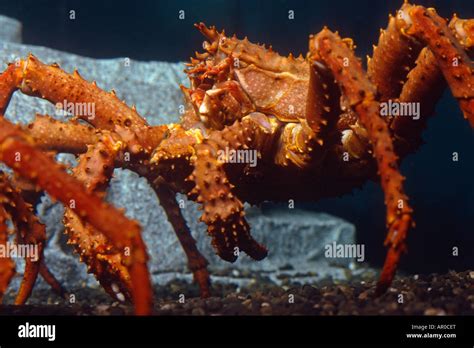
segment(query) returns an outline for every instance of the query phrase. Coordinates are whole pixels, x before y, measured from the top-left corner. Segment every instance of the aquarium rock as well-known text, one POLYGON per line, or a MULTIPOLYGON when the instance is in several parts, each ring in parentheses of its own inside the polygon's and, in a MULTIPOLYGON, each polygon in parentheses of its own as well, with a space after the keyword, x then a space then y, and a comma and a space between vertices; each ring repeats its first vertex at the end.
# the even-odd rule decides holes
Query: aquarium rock
POLYGON ((18 20, 0 15, 0 41, 6 41, 18 43, 22 43, 22 24, 18 20))

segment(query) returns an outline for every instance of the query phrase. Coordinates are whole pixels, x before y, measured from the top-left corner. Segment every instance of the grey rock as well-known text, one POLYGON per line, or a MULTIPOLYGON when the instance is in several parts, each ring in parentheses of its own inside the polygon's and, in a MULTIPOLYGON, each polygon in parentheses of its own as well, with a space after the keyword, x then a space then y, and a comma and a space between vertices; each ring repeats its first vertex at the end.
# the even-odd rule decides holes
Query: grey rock
MULTIPOLYGON (((184 203, 183 213, 198 243, 198 247, 209 260, 211 271, 222 271, 213 279, 221 281, 249 282, 253 280, 240 276, 242 270, 261 271, 277 283, 281 273, 297 276, 303 275, 308 280, 324 277, 345 278, 344 266, 346 267, 354 260, 346 259, 337 266, 324 257, 324 246, 333 242, 342 243, 355 243, 355 229, 353 225, 333 216, 298 210, 260 212, 257 208, 247 209, 249 221, 256 239, 268 246, 269 254, 266 260, 255 262, 245 255, 241 255, 236 263, 231 264, 219 259, 213 251, 204 225, 198 222, 199 212, 195 203, 187 201, 186 197, 179 197, 184 203)), ((179 106, 183 100, 178 85, 187 81, 181 63, 150 62, 129 61, 124 58, 110 59, 92 59, 47 48, 0 41, 0 69, 4 69, 7 63, 26 56, 31 52, 44 62, 60 64, 63 69, 70 72, 76 67, 86 80, 96 80, 100 87, 107 90, 114 88, 118 96, 130 105, 135 104, 139 113, 145 116, 150 125, 177 122, 179 117, 179 106)), ((129 171, 117 169, 106 198, 116 206, 126 208, 127 215, 138 220, 143 228, 143 235, 151 257, 149 265, 154 283, 163 284, 174 278, 192 279, 186 267, 186 258, 156 197, 146 180, 129 171)), ((84 266, 66 243, 63 233, 62 216, 63 208, 45 195, 38 207, 40 218, 47 225, 48 243, 45 254, 48 265, 60 281, 70 290, 80 287, 98 285, 94 277, 87 274, 84 266)), ((56 114, 54 106, 43 100, 16 93, 12 99, 6 117, 17 123, 29 123, 36 113, 48 114, 62 120, 68 115, 56 114)), ((61 160, 71 161, 71 156, 61 154, 61 160)), ((41 280, 37 286, 46 286, 41 280)))
POLYGON ((4 16, 0 16, 0 41, 6 41, 20 43, 22 42, 22 24, 18 20, 4 16))

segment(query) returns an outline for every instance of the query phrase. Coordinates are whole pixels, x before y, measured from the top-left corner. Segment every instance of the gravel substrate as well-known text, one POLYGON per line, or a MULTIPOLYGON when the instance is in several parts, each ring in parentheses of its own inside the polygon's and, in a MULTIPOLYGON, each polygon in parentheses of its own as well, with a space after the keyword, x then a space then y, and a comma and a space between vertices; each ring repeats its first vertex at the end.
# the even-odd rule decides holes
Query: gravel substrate
MULTIPOLYGON (((251 286, 244 288, 228 285, 217 284, 213 286, 214 296, 205 300, 199 298, 197 288, 183 281, 177 281, 156 290, 155 309, 157 315, 474 315, 474 271, 455 272, 451 271, 446 274, 419 275, 398 277, 386 294, 378 298, 373 297, 375 279, 355 279, 347 283, 337 283, 326 281, 311 285, 292 285, 278 286, 266 282, 264 278, 258 279, 251 286), (180 295, 184 295, 184 303, 179 303, 180 295)), ((28 306, 0 305, 0 313, 6 315, 120 315, 134 314, 131 306, 112 302, 102 290, 84 288, 75 294, 78 303, 71 305, 65 305, 63 300, 56 297, 47 291, 35 291, 28 306)))

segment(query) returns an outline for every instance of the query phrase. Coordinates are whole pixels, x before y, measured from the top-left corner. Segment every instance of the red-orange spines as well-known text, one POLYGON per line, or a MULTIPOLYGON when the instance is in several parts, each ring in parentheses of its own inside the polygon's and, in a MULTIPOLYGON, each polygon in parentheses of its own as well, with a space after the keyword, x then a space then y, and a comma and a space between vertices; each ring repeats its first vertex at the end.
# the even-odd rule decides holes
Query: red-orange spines
POLYGON ((39 272, 41 263, 43 262, 43 252, 46 240, 46 235, 45 226, 39 222, 38 218, 32 213, 32 206, 27 204, 17 190, 11 188, 7 194, 11 203, 5 206, 11 217, 16 230, 17 243, 24 244, 35 245, 38 249, 38 259, 34 261, 31 257, 25 258, 25 268, 22 281, 14 304, 20 305, 25 303, 29 297, 31 293, 39 272))
POLYGON ((252 127, 247 120, 232 125, 219 132, 215 132, 201 144, 196 146, 196 155, 192 159, 195 169, 189 179, 194 181, 196 185, 190 194, 197 202, 202 203, 204 212, 201 219, 208 225, 208 231, 213 238, 212 242, 218 253, 223 259, 232 262, 237 258, 239 252, 243 251, 255 259, 261 259, 266 256, 267 251, 251 237, 248 225, 244 218, 243 204, 232 192, 232 185, 229 181, 224 167, 225 163, 219 160, 219 151, 227 149, 238 149, 248 146, 250 142, 247 138, 249 132, 252 127))
MULTIPOLYGON (((81 221, 71 204, 65 209, 64 220, 68 237, 68 244, 72 245, 82 261, 86 264, 89 273, 93 273, 102 286, 113 298, 117 298, 117 293, 121 292, 125 298, 131 299, 132 287, 127 269, 123 264, 123 250, 116 250, 104 235, 88 224, 81 221)), ((88 145, 88 151, 79 157, 79 162, 73 171, 75 177, 82 182, 89 191, 103 194, 113 173, 115 160, 118 148, 114 148, 112 140, 105 136, 93 145, 88 145)))
POLYGON ((21 83, 22 75, 22 64, 24 64, 24 61, 19 61, 19 64, 10 64, 4 72, 0 76, 0 115, 4 115, 8 106, 10 100, 13 94, 18 87, 21 83))
MULTIPOLYGON (((359 116, 361 122, 368 132, 368 136, 373 148, 373 152, 377 162, 387 208, 387 224, 390 229, 385 243, 390 246, 398 256, 405 250, 405 240, 408 229, 412 223, 411 218, 412 209, 408 204, 408 199, 403 190, 403 178, 398 169, 396 156, 386 122, 379 116, 380 108, 379 104, 375 99, 376 90, 369 80, 361 65, 350 48, 346 46, 338 36, 328 30, 324 30, 316 37, 318 50, 322 61, 331 69, 343 92, 359 116)), ((384 279, 384 283, 393 279, 394 273, 389 273, 389 277, 384 279)), ((390 261, 385 267, 389 269, 395 269, 390 261)))
POLYGON ((31 181, 46 191, 54 198, 67 205, 74 200, 76 210, 80 218, 100 230, 114 245, 117 249, 125 250, 126 246, 130 248, 130 256, 124 256, 124 265, 129 269, 133 291, 133 297, 137 314, 150 314, 152 306, 152 291, 146 263, 148 258, 145 246, 140 235, 140 228, 137 222, 130 220, 112 206, 106 203, 98 196, 86 191, 81 183, 63 171, 61 167, 49 157, 38 150, 27 140, 27 136, 16 127, 3 118, 0 118, 0 159, 18 174, 31 181), (22 160, 17 160, 19 153, 22 160))
MULTIPOLYGON (((218 33, 214 27, 208 30, 202 22, 197 28, 212 42, 203 46, 210 55, 214 55, 218 52, 224 53, 225 55, 233 57, 246 64, 254 64, 258 67, 267 70, 276 72, 281 71, 285 71, 297 74, 301 73, 303 74, 307 73, 307 64, 305 60, 301 55, 295 59, 291 53, 289 57, 284 57, 273 51, 271 47, 267 47, 251 43, 247 38, 240 40, 235 35, 231 37, 226 37, 224 32, 218 33)), ((197 63, 192 61, 192 64, 197 63)))
POLYGON ((33 122, 26 126, 26 130, 33 139, 37 147, 43 150, 50 150, 67 153, 82 153, 87 151, 87 145, 95 143, 99 140, 99 135, 95 129, 73 121, 65 122, 61 122, 56 120, 50 116, 37 114, 33 122))
POLYGON ((449 28, 445 20, 438 15, 434 9, 427 9, 421 6, 411 6, 406 9, 405 14, 410 20, 400 21, 400 29, 419 40, 428 46, 435 56, 438 64, 453 94, 458 100, 466 118, 474 125, 474 92, 474 65, 463 48, 449 28))
MULTIPOLYGON (((23 273, 23 277, 15 302, 18 305, 24 304, 30 295, 38 275, 43 259, 43 251, 46 239, 45 226, 39 222, 38 218, 33 214, 31 205, 25 202, 19 191, 12 185, 9 178, 4 174, 0 172, 0 205, 1 222, 4 227, 6 219, 10 219, 16 232, 16 243, 23 245, 25 244, 34 245, 38 248, 37 252, 38 257, 36 260, 30 257, 25 257, 25 268, 23 273)), ((6 258, 0 265, 0 299, 9 281, 11 275, 14 274, 14 265, 10 258, 6 258)), ((2 230, 0 233, 0 243, 5 243, 8 239, 2 241, 2 237, 8 237, 8 232, 6 236, 2 230)))
POLYGON ((401 157, 417 149, 422 143, 421 135, 426 126, 428 120, 433 113, 437 102, 440 98, 447 85, 442 73, 437 64, 435 56, 426 46, 421 52, 416 62, 416 66, 409 72, 406 83, 404 84, 398 101, 402 103, 411 102, 415 102, 420 104, 420 119, 414 120, 410 117, 395 117, 391 122, 390 127, 396 136, 395 141, 397 152, 401 157))
POLYGON ((474 59, 474 19, 463 19, 459 18, 455 15, 453 19, 450 21, 449 26, 456 38, 466 50, 471 59, 474 59))
POLYGON ((313 39, 316 40, 319 53, 324 62, 329 68, 338 82, 343 93, 349 100, 349 105, 355 105, 361 102, 369 96, 375 98, 377 91, 375 87, 369 80, 364 72, 360 60, 354 54, 350 47, 337 35, 326 29, 324 29, 313 39))
POLYGON ((74 103, 90 103, 95 105, 95 115, 75 115, 81 118, 99 128, 113 130, 115 125, 142 127, 146 125, 145 121, 133 108, 129 108, 126 104, 118 99, 113 91, 109 93, 102 90, 94 83, 90 83, 82 78, 76 70, 73 74, 69 74, 60 69, 57 65, 45 65, 32 55, 30 55, 27 60, 23 61, 23 66, 15 67, 18 71, 24 72, 20 84, 15 86, 27 94, 40 97, 48 100, 55 104, 67 102, 74 103))
POLYGON ((327 68, 316 63, 318 54, 314 46, 313 36, 311 36, 309 44, 310 50, 309 57, 311 64, 309 66, 309 71, 308 91, 306 96, 305 107, 306 120, 300 120, 301 128, 299 137, 303 142, 302 151, 309 162, 316 163, 325 156, 327 148, 330 142, 327 139, 329 134, 335 129, 338 119, 342 113, 340 104, 341 96, 340 90, 334 81, 333 75, 327 68))
MULTIPOLYGON (((378 45, 374 47, 372 58, 368 58, 368 76, 377 88, 381 100, 386 100, 398 97, 406 80, 407 74, 413 67, 417 57, 423 46, 414 40, 402 34, 397 27, 395 18, 390 15, 388 25, 385 30, 381 30, 378 45)), ((409 5, 405 4, 402 8, 409 5)))

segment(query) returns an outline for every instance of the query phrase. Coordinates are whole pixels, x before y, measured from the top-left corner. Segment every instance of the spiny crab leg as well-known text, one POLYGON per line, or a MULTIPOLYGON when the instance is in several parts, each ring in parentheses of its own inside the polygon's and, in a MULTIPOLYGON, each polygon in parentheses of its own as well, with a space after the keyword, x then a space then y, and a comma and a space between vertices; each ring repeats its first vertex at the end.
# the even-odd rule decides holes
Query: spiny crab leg
POLYGON ((156 175, 146 175, 154 190, 163 208, 188 259, 188 267, 193 274, 194 280, 198 285, 200 289, 201 298, 210 297, 210 277, 207 268, 208 262, 196 247, 196 243, 176 201, 176 191, 187 191, 187 188, 172 188, 173 181, 183 182, 192 170, 189 164, 190 158, 194 153, 194 146, 202 141, 203 136, 200 131, 192 129, 186 129, 178 125, 169 125, 170 130, 169 136, 161 142, 159 147, 154 151, 151 162, 157 169, 153 172, 159 172, 160 176, 156 179, 156 175))
MULTIPOLYGON (((38 218, 33 213, 31 207, 23 199, 20 193, 12 185, 9 179, 4 173, 0 173, 0 182, 2 206, 1 207, 3 217, 11 220, 16 231, 16 243, 21 245, 26 244, 36 247, 36 259, 32 259, 34 255, 24 255, 26 262, 23 277, 15 302, 18 305, 24 304, 30 295, 39 273, 44 274, 47 281, 59 295, 64 295, 64 291, 52 274, 49 271, 44 263, 44 257, 43 252, 46 241, 46 237, 45 226, 39 222, 38 218)), ((0 276, 0 294, 3 294, 14 273, 14 265, 9 257, 4 259, 3 264, 0 268, 3 272, 0 276)))
MULTIPOLYGON (((393 99, 401 103, 415 102, 420 104, 420 118, 415 120, 409 117, 393 117, 390 121, 390 128, 393 132, 397 153, 402 157, 413 151, 422 143, 421 134, 434 110, 437 102, 441 96, 447 85, 442 72, 438 66, 437 59, 428 47, 424 47, 421 51, 422 43, 404 34, 399 28, 395 17, 390 16, 388 27, 381 32, 378 46, 374 48, 373 58, 368 58, 368 71, 369 77, 377 87, 381 101, 393 99)), ((448 25, 452 32, 468 54, 473 55, 474 51, 474 20, 464 20, 455 16, 448 25)), ((405 2, 400 11, 406 11, 411 5, 405 2)))
POLYGON ((17 233, 17 244, 27 244, 37 246, 37 260, 34 260, 30 257, 26 257, 24 275, 17 296, 15 300, 15 304, 24 304, 30 295, 40 270, 40 266, 43 261, 43 253, 46 241, 46 235, 45 226, 39 222, 37 217, 32 212, 31 207, 28 207, 19 193, 11 186, 4 187, 11 202, 5 206, 11 217, 17 233))
MULTIPOLYGON (((372 57, 368 57, 367 64, 367 73, 369 78, 377 88, 380 101, 385 101, 398 98, 407 79, 407 75, 415 65, 416 60, 423 47, 423 45, 412 38, 402 34, 397 25, 397 19, 390 14, 387 29, 381 30, 379 40, 377 46, 374 45, 373 53, 372 57)), ((410 5, 405 3, 402 7, 403 9, 410 5)))
POLYGON ((206 298, 210 296, 210 292, 209 288, 210 284, 210 277, 207 268, 208 262, 196 247, 196 242, 191 233, 181 212, 181 210, 176 200, 176 194, 164 183, 157 179, 153 184, 153 187, 164 210, 186 254, 188 261, 188 267, 193 274, 194 280, 198 285, 200 289, 201 298, 206 298))
POLYGON ((83 79, 76 70, 72 75, 67 73, 60 69, 57 64, 49 65, 44 64, 34 56, 30 54, 27 59, 23 59, 9 65, 7 69, 0 75, 0 114, 4 114, 13 93, 19 89, 25 94, 45 99, 60 107, 65 104, 93 106, 93 113, 82 112, 75 113, 75 117, 82 119, 97 128, 114 131, 120 134, 127 140, 128 146, 133 153, 138 153, 142 151, 152 151, 161 141, 166 130, 165 126, 150 127, 138 113, 134 107, 130 108, 124 102, 119 100, 114 91, 106 92, 98 87, 95 82, 89 82, 83 79))
POLYGON ((0 78, 0 113, 4 114, 11 96, 15 90, 20 89, 23 93, 48 100, 56 105, 66 102, 75 103, 90 103, 95 105, 95 114, 80 114, 74 115, 99 128, 113 130, 115 125, 130 126, 134 125, 142 126, 146 124, 143 118, 134 110, 130 108, 116 97, 115 92, 108 93, 99 88, 95 82, 91 83, 83 79, 76 70, 72 75, 65 72, 56 64, 50 65, 43 64, 34 56, 30 54, 28 58, 19 60, 9 65, 0 78))
POLYGON ((368 130, 368 136, 373 148, 374 155, 378 164, 382 187, 385 194, 385 201, 387 208, 387 225, 389 230, 385 244, 390 246, 388 253, 377 288, 377 294, 382 292, 392 283, 401 254, 406 250, 405 241, 408 230, 413 223, 411 218, 412 210, 408 204, 408 199, 403 190, 403 177, 398 170, 397 161, 389 131, 386 123, 379 115, 380 110, 379 103, 375 100, 376 90, 351 49, 343 42, 339 36, 325 29, 314 38, 315 42, 313 46, 318 50, 312 56, 319 56, 319 61, 327 66, 332 72, 336 80, 340 85, 344 95, 346 95, 352 108, 356 111, 362 124, 368 130), (344 59, 349 62, 344 65, 344 59))
POLYGON ((66 298, 67 292, 64 288, 58 281, 54 275, 51 272, 47 266, 45 261, 44 258, 40 265, 40 269, 39 272, 42 277, 46 282, 53 290, 56 294, 62 298, 66 298))
MULTIPOLYGON (((10 257, 0 257, 0 304, 2 301, 5 293, 10 283, 16 272, 15 269, 15 264, 10 257)), ((0 192, 0 245, 6 246, 9 239, 9 234, 7 226, 8 214, 5 209, 4 204, 8 203, 8 199, 0 192)))
MULTIPOLYGON (((87 265, 89 272, 94 274, 102 286, 112 297, 123 301, 130 298, 133 291, 133 286, 130 282, 130 275, 123 263, 124 255, 124 250, 117 250, 111 246, 106 236, 92 226, 82 221, 73 209, 67 208, 64 214, 64 221, 68 238, 68 244, 72 245, 80 256, 81 261, 87 265)), ((115 160, 121 147, 112 136, 104 131, 104 135, 97 143, 88 146, 88 151, 80 156, 78 164, 73 170, 73 175, 84 184, 88 192, 94 192, 104 196, 108 184, 113 173, 115 160)))
POLYGON ((466 119, 470 122, 471 126, 474 127, 474 64, 459 42, 449 28, 445 20, 438 15, 434 9, 427 9, 421 6, 408 5, 399 11, 397 24, 399 28, 405 35, 413 37, 429 47, 436 58, 437 63, 443 74, 452 92, 453 96, 457 99, 466 119))
POLYGON ((99 139, 100 135, 96 129, 73 121, 63 122, 57 120, 47 115, 41 115, 37 114, 34 120, 25 127, 25 131, 32 137, 36 145, 39 149, 64 153, 80 154, 87 151, 87 145, 96 143, 99 139))
POLYGON ((195 169, 188 179, 196 183, 189 195, 193 200, 203 204, 204 213, 200 219, 208 225, 208 231, 212 238, 212 243, 220 257, 230 262, 235 262, 240 250, 257 260, 262 260, 267 254, 266 248, 255 241, 251 236, 249 226, 244 217, 243 203, 232 192, 233 185, 229 181, 224 169, 224 165, 234 165, 223 162, 224 158, 219 158, 219 152, 227 148, 236 149, 253 149, 266 154, 275 136, 272 124, 264 114, 258 113, 252 113, 220 131, 213 132, 209 137, 196 146, 196 154, 190 158, 195 169))
POLYGON ((19 127, 14 126, 2 117, 0 121, 0 159, 20 175, 33 182, 64 204, 69 205, 72 199, 75 203, 75 210, 82 219, 100 230, 114 245, 117 249, 122 250, 129 248, 130 254, 124 256, 124 263, 129 271, 133 288, 133 298, 137 315, 149 314, 152 307, 152 292, 150 280, 146 263, 148 258, 145 246, 141 238, 139 225, 134 221, 128 219, 113 207, 107 204, 95 194, 86 191, 81 183, 63 171, 57 163, 37 149, 33 145, 19 127))

